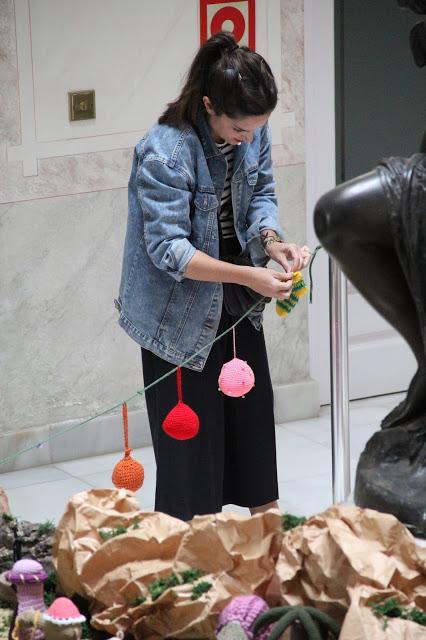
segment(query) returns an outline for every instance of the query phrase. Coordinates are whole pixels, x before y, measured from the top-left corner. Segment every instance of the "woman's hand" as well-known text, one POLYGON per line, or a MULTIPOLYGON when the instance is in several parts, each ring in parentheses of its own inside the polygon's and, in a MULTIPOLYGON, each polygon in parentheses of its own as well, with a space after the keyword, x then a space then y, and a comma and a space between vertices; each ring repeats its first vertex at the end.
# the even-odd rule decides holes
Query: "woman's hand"
POLYGON ((263 296, 282 300, 288 298, 291 293, 293 281, 293 272, 284 273, 263 267, 246 267, 246 273, 243 284, 247 286, 263 296))
POLYGON ((265 245, 265 251, 270 257, 272 259, 283 267, 286 272, 295 272, 307 267, 311 256, 309 248, 306 245, 301 247, 293 243, 279 242, 275 241, 265 245), (291 260, 293 264, 289 264, 291 260))

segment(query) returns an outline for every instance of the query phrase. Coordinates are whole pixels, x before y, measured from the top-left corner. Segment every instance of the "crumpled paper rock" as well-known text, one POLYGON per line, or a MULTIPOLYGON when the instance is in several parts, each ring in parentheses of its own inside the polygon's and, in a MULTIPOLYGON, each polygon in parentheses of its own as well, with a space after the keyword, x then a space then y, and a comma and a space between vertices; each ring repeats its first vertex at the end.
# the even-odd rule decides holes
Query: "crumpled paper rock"
POLYGON ((184 522, 161 513, 145 513, 140 511, 133 495, 125 490, 94 490, 77 494, 72 497, 56 531, 53 553, 61 587, 67 596, 78 594, 90 600, 92 616, 91 625, 114 634, 119 630, 128 631, 138 638, 213 638, 218 613, 234 595, 253 593, 264 594, 273 576, 282 540, 281 514, 275 510, 249 518, 239 514, 224 513, 195 517, 191 522, 184 522), (148 596, 147 586, 156 578, 189 569, 196 568, 204 572, 202 580, 212 583, 212 588, 196 600, 191 600, 192 584, 183 584, 170 588, 153 603, 150 598, 138 606, 131 605, 139 595, 148 596), (104 541, 99 533, 100 529, 115 529, 121 526, 128 528, 127 532, 104 541))
POLYGON ((381 592, 379 598, 376 590, 372 587, 360 586, 351 591, 351 604, 345 618, 340 635, 338 640, 426 640, 426 627, 420 625, 411 621, 398 618, 380 617, 375 616, 368 603, 375 601, 396 597, 404 606, 410 604, 402 594, 393 590, 385 590, 381 592))
MULTIPOLYGON (((290 604, 308 604, 325 611, 341 621, 350 605, 359 612, 364 606, 363 617, 370 621, 369 634, 375 625, 370 608, 365 606, 365 599, 359 599, 360 588, 364 588, 364 593, 396 596, 400 602, 415 605, 422 609, 426 609, 426 549, 421 548, 407 529, 394 516, 367 509, 335 505, 326 511, 311 518, 305 524, 290 531, 284 535, 281 551, 276 566, 276 572, 280 583, 282 597, 290 604)), ((353 636, 342 632, 341 640, 369 639, 382 638, 383 635, 361 635, 353 636)), ((417 638, 418 636, 401 635, 400 638, 417 638)), ((426 630, 423 626, 423 634, 426 639, 426 630)))
POLYGON ((10 513, 10 508, 6 492, 4 490, 1 486, 0 488, 0 514, 5 513, 10 513))
POLYGON ((92 626, 114 634, 119 630, 131 632, 136 639, 153 640, 160 638, 213 638, 218 614, 234 595, 257 593, 271 605, 281 603, 314 605, 341 621, 347 613, 339 640, 426 640, 426 628, 409 621, 392 619, 384 636, 383 621, 374 616, 367 602, 385 597, 396 597, 402 604, 426 610, 426 549, 421 548, 409 532, 394 516, 356 507, 335 506, 311 518, 303 525, 283 534, 280 512, 274 510, 251 517, 228 513, 195 517, 191 522, 184 522, 161 513, 141 513, 133 493, 121 490, 93 490, 77 494, 70 501, 57 529, 53 553, 61 585, 66 595, 79 594, 90 601, 92 626), (180 572, 195 567, 205 572, 202 579, 213 586, 197 600, 191 600, 192 584, 181 584, 170 588, 153 602, 149 596, 143 604, 133 605, 139 595, 148 596, 148 585, 156 578, 180 572), (125 526, 128 531, 104 541, 99 533, 100 529, 109 530, 125 526))

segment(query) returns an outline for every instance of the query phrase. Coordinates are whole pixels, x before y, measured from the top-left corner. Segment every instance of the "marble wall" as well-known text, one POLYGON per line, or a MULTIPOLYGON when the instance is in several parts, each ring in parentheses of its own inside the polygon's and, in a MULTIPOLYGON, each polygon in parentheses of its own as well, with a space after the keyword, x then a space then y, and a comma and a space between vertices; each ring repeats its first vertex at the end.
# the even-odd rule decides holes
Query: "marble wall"
MULTIPOLYGON (((0 256, 2 312, 0 318, 2 392, 0 398, 0 457, 12 456, 0 471, 121 448, 120 401, 131 398, 133 447, 150 441, 143 399, 134 393, 143 386, 138 348, 117 325, 113 301, 118 289, 127 211, 127 183, 133 146, 165 101, 176 93, 180 78, 174 70, 186 67, 197 45, 197 1, 186 0, 178 15, 173 0, 159 0, 149 16, 136 0, 125 0, 118 11, 116 2, 96 0, 89 2, 65 0, 2 0, 0 7, 0 90, 1 94, 0 121, 0 256), (98 100, 96 122, 68 123, 65 100, 66 90, 96 86, 98 100), (177 51, 172 67, 154 36, 166 9, 170 10, 166 32, 171 47, 177 51), (136 46, 144 63, 139 71, 134 60, 121 79, 120 70, 128 63, 136 46), (158 86, 158 76, 151 71, 157 65, 172 79, 158 86), (120 35, 111 58, 110 43, 118 23, 120 35), (103 415, 74 430, 76 424, 99 413, 103 415), (151 32, 151 40, 140 37, 143 30, 151 32), (28 452, 14 459, 15 452, 29 448, 28 452)), ((305 242, 303 22, 303 0, 258 0, 258 48, 271 61, 280 86, 280 101, 273 119, 273 156, 283 225, 289 239, 305 242)), ((265 327, 275 392, 277 420, 313 415, 318 409, 317 385, 309 378, 307 312, 305 300, 285 322, 276 315, 272 305, 267 309, 265 327)))

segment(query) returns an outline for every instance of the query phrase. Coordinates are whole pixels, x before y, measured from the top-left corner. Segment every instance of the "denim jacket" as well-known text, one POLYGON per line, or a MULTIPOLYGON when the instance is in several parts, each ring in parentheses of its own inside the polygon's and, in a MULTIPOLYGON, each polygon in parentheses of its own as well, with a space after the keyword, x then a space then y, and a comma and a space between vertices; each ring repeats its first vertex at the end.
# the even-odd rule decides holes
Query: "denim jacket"
MULTIPOLYGON (((162 124, 155 125, 136 145, 128 192, 129 208, 119 296, 115 303, 119 311, 119 324, 137 343, 169 362, 179 365, 202 349, 186 366, 197 371, 202 370, 210 350, 206 345, 215 339, 222 308, 222 284, 184 278, 186 267, 197 249, 215 258, 219 258, 218 210, 226 174, 226 160, 214 142, 204 115, 201 111, 195 128, 189 125, 181 129, 162 124)), ((273 228, 281 237, 272 168, 270 134, 267 125, 255 131, 252 142, 235 146, 231 187, 235 229, 243 252, 249 255, 254 266, 265 266, 268 260, 260 242, 260 230, 273 228)), ((261 318, 257 317, 251 320, 260 329, 261 318)))

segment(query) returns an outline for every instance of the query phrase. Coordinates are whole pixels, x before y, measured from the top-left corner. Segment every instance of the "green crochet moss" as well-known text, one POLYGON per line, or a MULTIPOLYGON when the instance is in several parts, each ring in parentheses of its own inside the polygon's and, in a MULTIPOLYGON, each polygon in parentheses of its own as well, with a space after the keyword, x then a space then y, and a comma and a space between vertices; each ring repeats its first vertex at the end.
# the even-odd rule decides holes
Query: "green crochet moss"
MULTIPOLYGON (((381 600, 377 602, 371 602, 369 605, 377 617, 393 618, 397 617, 415 622, 420 625, 426 626, 426 613, 415 607, 405 607, 400 604, 396 598, 392 598, 385 600, 381 600)), ((387 627, 387 620, 385 620, 384 629, 387 627)))

